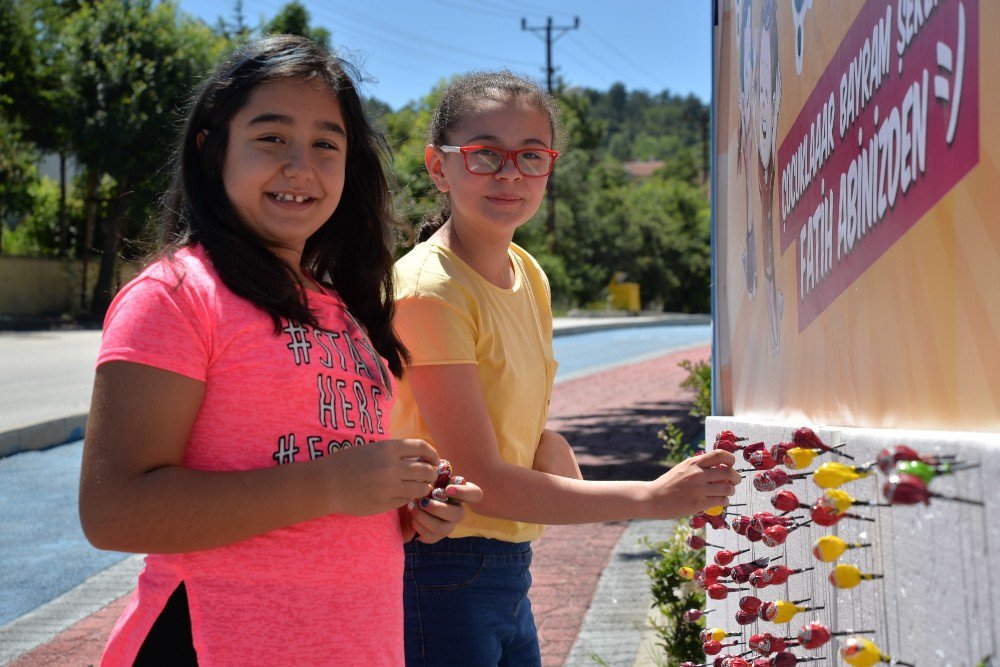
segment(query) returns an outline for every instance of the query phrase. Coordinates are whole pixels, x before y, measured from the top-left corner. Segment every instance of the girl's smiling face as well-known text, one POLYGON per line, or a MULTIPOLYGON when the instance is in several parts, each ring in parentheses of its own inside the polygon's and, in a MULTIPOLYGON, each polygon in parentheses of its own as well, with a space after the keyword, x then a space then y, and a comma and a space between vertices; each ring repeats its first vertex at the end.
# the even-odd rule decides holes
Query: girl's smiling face
POLYGON ((325 84, 298 79, 264 82, 254 90, 247 103, 232 119, 223 169, 223 181, 226 193, 240 219, 271 246, 274 252, 288 261, 297 269, 306 240, 329 219, 338 205, 344 186, 347 151, 346 127, 338 100, 325 84))
MULTIPOLYGON (((463 155, 455 153, 446 154, 435 148, 427 147, 428 169, 438 188, 450 197, 453 224, 474 226, 482 234, 512 236, 515 229, 533 216, 544 197, 548 177, 524 177, 518 170, 512 160, 507 160, 499 172, 491 175, 478 175, 467 172, 463 155)), ((448 135, 449 142, 455 145, 485 145, 511 150, 525 148, 551 148, 553 138, 550 119, 546 113, 526 99, 516 98, 510 100, 487 102, 460 122, 448 135)))

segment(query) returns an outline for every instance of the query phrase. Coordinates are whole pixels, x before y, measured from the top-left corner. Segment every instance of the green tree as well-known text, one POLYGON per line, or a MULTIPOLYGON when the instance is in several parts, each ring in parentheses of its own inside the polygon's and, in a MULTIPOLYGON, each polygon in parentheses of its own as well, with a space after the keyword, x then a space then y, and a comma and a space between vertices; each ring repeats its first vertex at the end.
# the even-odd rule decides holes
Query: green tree
POLYGON ((331 36, 330 32, 324 28, 310 25, 310 15, 305 6, 294 0, 282 6, 277 15, 262 29, 263 34, 276 33, 284 33, 302 36, 329 47, 331 36))
POLYGON ((101 263, 91 305, 92 316, 101 317, 111 301, 114 263, 124 238, 136 237, 148 218, 152 199, 160 184, 152 180, 167 161, 176 130, 176 111, 183 107, 197 78, 206 73, 225 43, 204 24, 178 13, 174 4, 168 1, 153 4, 152 0, 100 0, 82 7, 67 19, 62 35, 70 70, 64 81, 73 101, 69 128, 70 144, 77 159, 88 174, 87 197, 92 199, 102 175, 114 180, 111 211, 99 220, 101 263))

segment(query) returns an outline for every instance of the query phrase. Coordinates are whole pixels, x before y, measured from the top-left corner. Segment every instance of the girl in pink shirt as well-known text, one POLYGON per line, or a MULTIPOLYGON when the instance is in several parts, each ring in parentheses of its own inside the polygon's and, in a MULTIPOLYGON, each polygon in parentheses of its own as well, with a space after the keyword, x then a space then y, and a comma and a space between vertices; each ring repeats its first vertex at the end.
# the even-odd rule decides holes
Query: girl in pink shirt
POLYGON ((473 484, 448 486, 451 504, 425 498, 436 478, 437 452, 423 440, 387 440, 395 382, 408 355, 392 329, 391 212, 380 141, 366 119, 355 86, 338 58, 304 38, 281 36, 250 42, 224 61, 198 91, 181 137, 173 181, 164 199, 162 219, 165 247, 159 258, 117 295, 107 314, 83 456, 80 497, 81 522, 88 539, 99 548, 149 554, 133 598, 109 639, 102 664, 403 665, 402 542, 414 536, 427 543, 444 538, 465 514, 461 503, 477 501, 482 492, 473 484))

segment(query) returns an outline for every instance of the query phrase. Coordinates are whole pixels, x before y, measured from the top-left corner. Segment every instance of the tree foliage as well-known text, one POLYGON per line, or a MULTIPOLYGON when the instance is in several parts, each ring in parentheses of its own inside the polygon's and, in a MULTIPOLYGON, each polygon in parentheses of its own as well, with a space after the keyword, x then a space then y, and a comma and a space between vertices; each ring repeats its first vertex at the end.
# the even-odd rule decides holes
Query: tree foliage
MULTIPOLYGON (((69 256, 96 248, 101 257, 100 281, 92 305, 99 316, 109 300, 113 262, 141 232, 152 213, 186 98, 223 51, 253 35, 277 31, 298 34, 329 44, 330 31, 312 24, 308 11, 299 1, 288 3, 256 29, 246 25, 240 0, 235 1, 232 17, 210 26, 180 12, 171 0, 0 0, 0 194, 7 226, 28 225, 10 238, 18 251, 56 255, 48 244, 70 240, 69 256), (41 218, 52 213, 53 186, 39 186, 35 166, 41 153, 62 155, 77 164, 82 174, 67 186, 56 208, 60 226, 41 218)), ((556 225, 554 237, 545 229, 548 201, 514 239, 535 255, 551 279, 554 302, 562 308, 602 303, 616 271, 639 283, 644 307, 701 313, 709 310, 709 206, 705 182, 708 109, 697 97, 629 90, 621 83, 606 91, 565 89, 558 93, 569 143, 555 171, 556 225), (650 177, 634 178, 626 168, 629 160, 661 160, 665 165, 650 177)), ((415 228, 441 201, 423 166, 428 119, 443 87, 443 81, 422 99, 395 111, 376 99, 367 100, 367 112, 381 125, 391 146, 396 208, 410 227, 415 228)))

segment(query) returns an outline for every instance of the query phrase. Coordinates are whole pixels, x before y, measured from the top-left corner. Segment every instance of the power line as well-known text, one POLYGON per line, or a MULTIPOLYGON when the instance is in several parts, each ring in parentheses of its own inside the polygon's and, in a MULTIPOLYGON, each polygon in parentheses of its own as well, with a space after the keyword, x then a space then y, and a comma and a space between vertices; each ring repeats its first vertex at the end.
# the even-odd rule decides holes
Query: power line
MULTIPOLYGON (((548 92, 551 94, 553 90, 553 75, 555 70, 552 63, 552 47, 553 43, 570 31, 578 29, 580 24, 579 17, 574 15, 574 22, 572 26, 554 26, 552 17, 548 16, 544 27, 528 27, 527 19, 522 17, 521 24, 522 31, 530 31, 534 33, 539 33, 544 30, 546 46, 546 75, 548 92), (553 30, 560 31, 553 37, 553 30)), ((548 205, 546 225, 550 238, 551 249, 555 251, 556 244, 555 237, 555 208, 556 199, 554 174, 549 177, 547 192, 548 196, 548 205)))

